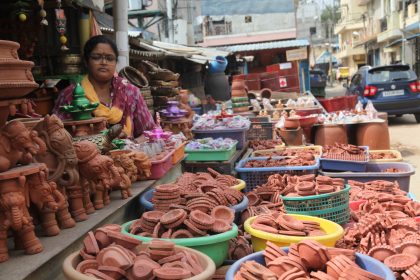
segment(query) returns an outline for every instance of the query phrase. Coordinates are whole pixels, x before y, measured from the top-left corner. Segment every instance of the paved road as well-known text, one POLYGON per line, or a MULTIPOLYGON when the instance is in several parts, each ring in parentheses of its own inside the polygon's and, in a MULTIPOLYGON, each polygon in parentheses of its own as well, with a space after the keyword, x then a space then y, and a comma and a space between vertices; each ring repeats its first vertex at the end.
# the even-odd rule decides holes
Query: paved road
MULTIPOLYGON (((405 161, 411 163, 415 168, 420 167, 420 124, 417 124, 413 115, 405 115, 399 118, 393 117, 389 117, 389 127, 391 142, 391 149, 396 149, 400 151, 405 161)), ((420 200, 420 168, 415 175, 411 177, 410 186, 410 191, 420 200)), ((337 84, 333 87, 326 88, 326 92, 328 97, 345 95, 345 90, 341 85, 337 84)))

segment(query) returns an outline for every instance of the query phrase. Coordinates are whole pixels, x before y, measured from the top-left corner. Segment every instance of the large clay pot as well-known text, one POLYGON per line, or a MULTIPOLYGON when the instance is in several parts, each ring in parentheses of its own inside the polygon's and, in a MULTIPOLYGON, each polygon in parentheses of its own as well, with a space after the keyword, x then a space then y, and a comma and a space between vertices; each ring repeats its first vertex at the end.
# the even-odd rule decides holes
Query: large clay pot
POLYGON ((315 137, 315 145, 322 145, 320 146, 329 145, 334 145, 335 143, 344 144, 348 144, 347 131, 344 125, 321 125, 316 128, 315 137))
POLYGON ((357 126, 356 139, 357 145, 362 146, 369 146, 369 149, 374 150, 386 150, 390 149, 390 138, 389 134, 388 125, 386 121, 379 123, 374 123, 358 124, 357 126))
POLYGON ((19 49, 20 45, 19 43, 11 41, 0 40, 0 60, 7 59, 19 59, 17 51, 19 49))
POLYGON ((289 129, 291 130, 285 129, 278 129, 277 131, 280 136, 286 144, 286 145, 291 146, 299 146, 303 144, 303 131, 300 127, 296 129, 289 129))
POLYGON ((247 97, 247 94, 245 90, 243 90, 233 89, 232 92, 232 97, 247 97))
POLYGON ((287 118, 285 119, 284 128, 287 129, 291 129, 295 130, 300 127, 300 122, 298 118, 287 118))
POLYGON ((232 83, 232 90, 245 90, 246 86, 245 84, 245 80, 233 80, 232 83))

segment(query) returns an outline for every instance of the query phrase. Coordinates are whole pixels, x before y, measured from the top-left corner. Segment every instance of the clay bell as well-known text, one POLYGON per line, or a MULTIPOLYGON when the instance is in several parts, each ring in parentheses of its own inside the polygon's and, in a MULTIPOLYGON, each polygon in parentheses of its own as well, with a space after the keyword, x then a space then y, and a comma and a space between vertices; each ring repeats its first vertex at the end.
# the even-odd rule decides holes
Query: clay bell
POLYGON ((337 143, 342 144, 348 144, 348 140, 346 128, 342 125, 321 125, 323 126, 319 126, 316 128, 315 137, 315 145, 319 145, 323 146, 328 145, 333 145, 337 143))

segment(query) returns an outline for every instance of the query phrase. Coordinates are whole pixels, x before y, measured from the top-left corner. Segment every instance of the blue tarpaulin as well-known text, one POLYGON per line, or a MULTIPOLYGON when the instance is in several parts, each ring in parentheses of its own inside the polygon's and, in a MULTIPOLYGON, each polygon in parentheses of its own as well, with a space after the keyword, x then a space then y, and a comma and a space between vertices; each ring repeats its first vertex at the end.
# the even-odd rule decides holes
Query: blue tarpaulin
MULTIPOLYGON (((316 60, 316 64, 330 63, 330 57, 331 55, 329 51, 324 51, 316 60)), ((339 60, 334 56, 332 56, 332 63, 335 64, 339 63, 339 60)))
POLYGON ((201 0, 201 11, 202 15, 214 16, 219 15, 240 15, 255 14, 278 13, 294 13, 294 0, 228 0, 201 0))

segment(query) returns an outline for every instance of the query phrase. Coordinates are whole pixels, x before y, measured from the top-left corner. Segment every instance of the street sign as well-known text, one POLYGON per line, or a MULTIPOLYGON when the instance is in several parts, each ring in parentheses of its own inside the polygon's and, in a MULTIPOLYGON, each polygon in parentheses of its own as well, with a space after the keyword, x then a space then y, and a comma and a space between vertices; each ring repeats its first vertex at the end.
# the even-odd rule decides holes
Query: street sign
POLYGON ((293 61, 304 60, 308 58, 307 48, 305 47, 297 49, 289 50, 286 51, 286 55, 287 61, 293 61))

